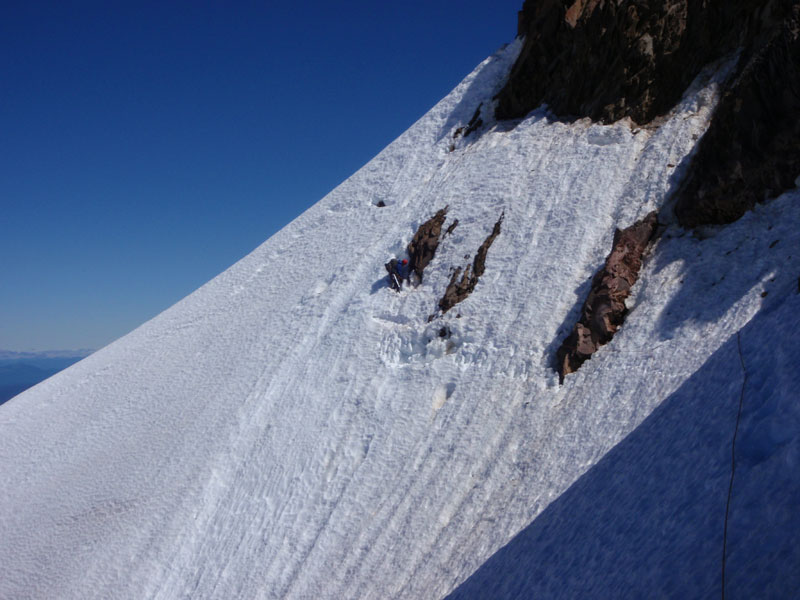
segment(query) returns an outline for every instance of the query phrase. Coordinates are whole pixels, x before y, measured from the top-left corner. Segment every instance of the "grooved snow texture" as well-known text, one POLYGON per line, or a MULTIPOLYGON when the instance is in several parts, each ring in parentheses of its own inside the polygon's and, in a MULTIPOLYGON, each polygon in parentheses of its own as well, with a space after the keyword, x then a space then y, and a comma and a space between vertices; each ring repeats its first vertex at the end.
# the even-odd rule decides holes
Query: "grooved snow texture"
POLYGON ((642 265, 642 257, 655 233, 657 225, 656 212, 652 212, 643 219, 623 230, 616 229, 612 248, 603 268, 593 277, 590 294, 584 303, 579 321, 557 352, 559 373, 562 381, 567 374, 574 372, 602 345, 609 342, 623 322, 626 312, 625 301, 637 279, 642 265))
POLYGON ((730 442, 743 380, 739 360, 725 340, 739 330, 748 373, 728 542, 730 598, 788 598, 798 589, 800 420, 798 355, 800 190, 754 210, 712 238, 699 239, 668 227, 643 271, 634 309, 607 352, 599 352, 561 386, 549 363, 564 313, 584 298, 592 268, 605 259, 617 223, 632 223, 662 206, 675 181, 669 165, 682 163, 706 128, 717 97, 715 80, 702 81, 663 125, 647 129, 552 121, 540 111, 511 129, 487 128, 464 151, 448 152, 451 133, 499 90, 522 44, 517 40, 484 62, 430 112, 362 169, 241 261, 136 331, 0 406, 0 598, 91 600, 237 598, 303 600, 443 598, 476 573, 485 584, 465 598, 605 598, 626 597, 707 598, 718 596, 722 525, 730 474, 730 442), (418 218, 446 204, 462 223, 440 245, 414 293, 396 294, 382 284, 384 254, 403 252, 418 218), (423 317, 437 303, 465 249, 479 247, 502 210, 506 215, 486 272, 469 300, 430 324, 423 317), (512 571, 502 580, 494 564, 512 571))

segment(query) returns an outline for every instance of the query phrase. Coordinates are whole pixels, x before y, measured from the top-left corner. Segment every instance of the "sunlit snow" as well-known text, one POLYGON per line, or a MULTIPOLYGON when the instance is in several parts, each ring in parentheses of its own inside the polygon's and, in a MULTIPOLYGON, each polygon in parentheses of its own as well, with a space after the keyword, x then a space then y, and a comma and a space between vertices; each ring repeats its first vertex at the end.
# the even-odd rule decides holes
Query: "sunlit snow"
POLYGON ((0 407, 0 598, 439 598, 452 593, 460 598, 705 598, 719 593, 725 511, 731 472, 731 445, 746 371, 727 544, 727 586, 732 598, 778 597, 800 588, 798 442, 800 224, 800 197, 793 190, 728 227, 692 234, 670 223, 646 261, 621 332, 560 387, 551 362, 611 244, 614 231, 665 205, 713 111, 719 74, 704 74, 660 127, 557 122, 542 108, 517 124, 499 123, 453 144, 453 133, 499 90, 519 49, 518 41, 489 58, 416 124, 346 182, 238 263, 141 328, 0 407), (418 226, 446 204, 459 225, 443 242, 421 285, 398 294, 387 287, 383 263, 402 252, 418 226), (465 265, 504 211, 503 230, 489 251, 485 274, 469 299, 430 322, 453 267, 465 265))

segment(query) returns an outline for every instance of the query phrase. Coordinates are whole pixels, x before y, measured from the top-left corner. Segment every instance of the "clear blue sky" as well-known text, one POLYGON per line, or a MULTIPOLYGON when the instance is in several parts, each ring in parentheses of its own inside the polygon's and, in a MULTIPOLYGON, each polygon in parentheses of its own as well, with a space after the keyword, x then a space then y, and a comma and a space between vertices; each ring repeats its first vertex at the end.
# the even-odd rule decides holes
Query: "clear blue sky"
POLYGON ((418 119, 488 55, 514 38, 521 0, 454 0, 261 2, 38 1, 4 3, 0 29, 0 349, 25 350, 100 348, 159 313, 237 261, 343 181, 418 119))

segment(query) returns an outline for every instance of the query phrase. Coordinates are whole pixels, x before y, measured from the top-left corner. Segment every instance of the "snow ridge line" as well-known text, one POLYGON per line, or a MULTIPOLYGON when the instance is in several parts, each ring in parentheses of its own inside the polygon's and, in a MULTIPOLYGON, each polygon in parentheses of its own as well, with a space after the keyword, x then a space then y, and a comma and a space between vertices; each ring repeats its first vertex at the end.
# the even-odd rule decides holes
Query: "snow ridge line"
POLYGON ((743 405, 744 394, 748 376, 743 358, 741 346, 740 332, 737 330, 737 347, 743 374, 743 378, 740 396, 736 423, 731 448, 731 473, 727 498, 725 514, 723 540, 721 580, 721 599, 725 600, 726 578, 725 579, 726 565, 726 553, 729 515, 735 472, 735 453, 736 443, 740 422, 743 405))

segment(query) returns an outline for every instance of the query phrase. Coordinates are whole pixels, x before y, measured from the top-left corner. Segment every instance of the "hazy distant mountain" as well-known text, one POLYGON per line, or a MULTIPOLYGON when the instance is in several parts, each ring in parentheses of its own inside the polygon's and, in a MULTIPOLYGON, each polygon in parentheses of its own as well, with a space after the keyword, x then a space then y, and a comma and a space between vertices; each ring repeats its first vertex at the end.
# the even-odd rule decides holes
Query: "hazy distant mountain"
POLYGON ((38 361, 44 359, 64 359, 83 358, 95 351, 91 349, 63 350, 29 351, 13 351, 0 349, 0 365, 7 361, 26 360, 31 360, 38 361))
POLYGON ((90 354, 91 350, 82 349, 69 351, 17 352, 4 350, 0 350, 0 404, 12 398, 27 389, 77 362, 90 354))

